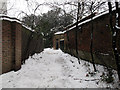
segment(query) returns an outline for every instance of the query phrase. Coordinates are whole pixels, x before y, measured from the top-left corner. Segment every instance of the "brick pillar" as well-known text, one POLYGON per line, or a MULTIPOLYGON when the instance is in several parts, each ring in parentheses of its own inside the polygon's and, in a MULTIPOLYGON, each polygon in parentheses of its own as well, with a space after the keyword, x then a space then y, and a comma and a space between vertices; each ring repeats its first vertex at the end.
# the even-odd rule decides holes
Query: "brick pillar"
POLYGON ((22 60, 21 55, 22 52, 21 51, 22 47, 21 49, 22 41, 21 43, 22 38, 21 40, 22 36, 21 38, 22 33, 21 35, 22 27, 22 25, 18 23, 15 23, 15 27, 16 25, 15 30, 15 62, 14 69, 15 71, 20 69, 21 67, 21 58, 22 60))
POLYGON ((0 76, 2 73, 2 21, 0 19, 0 76))
POLYGON ((8 20, 3 20, 2 23, 2 73, 5 73, 12 70, 12 65, 13 67, 12 61, 13 63, 12 55, 13 57, 12 52, 12 47, 11 49, 12 46, 11 39, 12 41, 11 36, 11 22, 7 21, 8 20))
POLYGON ((2 73, 4 73, 8 72, 12 70, 16 70, 15 71, 20 69, 21 67, 21 33, 22 25, 16 22, 12 22, 7 20, 3 20, 2 23, 2 29, 0 29, 0 61, 2 61, 2 73), (2 40, 2 44, 1 42, 2 40))

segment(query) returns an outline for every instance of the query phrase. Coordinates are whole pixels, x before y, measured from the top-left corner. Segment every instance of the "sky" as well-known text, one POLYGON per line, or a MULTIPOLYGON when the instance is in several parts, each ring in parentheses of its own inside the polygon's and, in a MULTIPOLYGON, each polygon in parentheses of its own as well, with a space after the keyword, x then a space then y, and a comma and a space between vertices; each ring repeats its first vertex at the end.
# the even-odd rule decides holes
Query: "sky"
MULTIPOLYGON (((27 2, 26 0, 8 0, 7 9, 8 7, 8 15, 11 16, 19 18, 21 17, 19 14, 21 11, 26 12, 28 13, 29 11, 27 8, 29 7, 30 10, 34 8, 34 4, 33 6, 29 5, 28 7, 27 2)), ((42 7, 40 7, 40 13, 46 13, 49 9, 50 11, 50 8, 46 6, 42 7)), ((43 3, 48 0, 36 0, 40 3, 43 3)), ((29 1, 29 3, 33 3, 31 2, 29 1)), ((32 13, 32 12, 31 11, 31 13, 32 13)))
MULTIPOLYGON (((33 9, 35 9, 36 5, 37 3, 37 5, 40 4, 44 3, 45 2, 52 2, 50 3, 56 2, 60 2, 61 3, 65 1, 76 1, 74 0, 7 0, 7 6, 8 12, 8 16, 15 17, 19 19, 21 19, 25 14, 20 13, 23 12, 24 12, 28 14, 33 14, 33 9), (29 5, 27 3, 28 1, 29 5)), ((50 10, 52 9, 48 6, 42 6, 44 5, 40 6, 36 12, 34 13, 37 15, 41 14, 42 13, 47 13, 49 9, 50 10)), ((6 1, 4 0, 0 0, 1 1, 6 1)), ((77 1, 79 0, 75 0, 77 1)), ((104 0, 106 1, 108 0, 104 0)), ((112 0, 114 1, 116 0, 112 0)))
MULTIPOLYGON (((20 14, 21 11, 26 12, 28 14, 29 14, 33 13, 32 8, 33 10, 36 6, 36 4, 41 4, 47 2, 52 2, 50 3, 56 2, 60 2, 60 3, 64 1, 71 1, 69 0, 8 0, 7 3, 8 15, 14 17, 16 17, 20 19, 23 15, 24 14, 20 14), (29 6, 28 4, 29 2, 29 6)), ((50 10, 52 9, 48 6, 40 6, 38 10, 37 10, 35 14, 38 14, 36 15, 43 13, 47 13, 49 9, 50 10)))

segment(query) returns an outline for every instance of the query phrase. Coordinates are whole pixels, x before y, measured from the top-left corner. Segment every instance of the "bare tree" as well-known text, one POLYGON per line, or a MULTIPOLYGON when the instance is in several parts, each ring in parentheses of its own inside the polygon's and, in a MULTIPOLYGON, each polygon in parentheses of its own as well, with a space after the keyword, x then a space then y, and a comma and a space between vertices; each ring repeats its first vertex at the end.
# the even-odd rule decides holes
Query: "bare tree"
POLYGON ((120 20, 120 7, 118 5, 119 5, 118 2, 115 2, 115 5, 116 5, 116 23, 115 23, 115 26, 113 25, 113 19, 112 19, 113 14, 112 14, 112 5, 110 1, 108 1, 109 13, 110 14, 110 19, 109 22, 110 22, 110 28, 112 33, 112 49, 113 49, 113 53, 114 53, 114 58, 116 62, 117 70, 118 71, 118 76, 120 81, 120 57, 119 56, 120 55, 118 51, 118 47, 117 47, 117 37, 118 37, 118 31, 120 29, 119 27, 120 27, 119 25, 119 20, 120 20), (113 28, 114 27, 114 28, 113 28))
POLYGON ((8 7, 8 5, 11 3, 7 0, 1 0, 0 3, 0 14, 4 14, 7 15, 7 12, 13 9, 14 5, 15 4, 10 4, 12 5, 8 7))
MULTIPOLYGON (((95 60, 94 62, 93 51, 93 29, 94 31, 93 22, 93 17, 97 11, 97 13, 99 13, 107 9, 106 6, 106 2, 104 2, 100 0, 77 0, 79 1, 71 2, 72 1, 62 3, 62 4, 56 3, 52 4, 57 6, 55 7, 63 5, 65 7, 66 5, 73 6, 73 9, 72 7, 70 11, 69 9, 69 13, 72 14, 73 14, 73 18, 75 19, 76 25, 75 37, 77 38, 75 38, 76 44, 76 55, 78 58, 78 38, 77 34, 79 29, 78 23, 79 25, 78 21, 82 19, 82 18, 86 16, 91 15, 91 39, 90 48, 91 56, 93 64, 94 70, 96 73, 95 60)), ((80 65, 80 61, 78 59, 78 61, 80 65)))
POLYGON ((95 73, 97 71, 95 66, 95 62, 93 54, 94 54, 93 51, 93 35, 94 29, 93 25, 94 27, 93 22, 93 18, 95 14, 96 11, 100 10, 101 6, 102 7, 102 9, 105 4, 105 2, 102 2, 94 1, 91 0, 89 1, 85 4, 87 7, 88 14, 89 12, 91 16, 91 38, 90 47, 91 57, 94 69, 95 73))

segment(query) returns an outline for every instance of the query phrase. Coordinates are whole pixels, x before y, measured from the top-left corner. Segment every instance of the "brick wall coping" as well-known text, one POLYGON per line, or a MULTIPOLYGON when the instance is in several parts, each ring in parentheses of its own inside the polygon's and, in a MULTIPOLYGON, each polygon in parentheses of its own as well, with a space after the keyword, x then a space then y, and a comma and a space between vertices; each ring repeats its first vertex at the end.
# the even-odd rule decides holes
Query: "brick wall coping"
POLYGON ((36 31, 31 29, 31 28, 24 25, 22 25, 23 27, 33 32, 34 32, 36 31))
MULTIPOLYGON (((94 16, 92 19, 93 20, 94 20, 109 13, 109 10, 108 10, 104 12, 99 14, 99 15, 94 16)), ((66 30, 66 32, 71 30, 77 27, 76 26, 77 23, 75 23, 73 24, 68 26, 68 29, 67 26, 65 32, 66 30)), ((80 19, 78 26, 80 26, 91 21, 91 18, 88 19, 83 21, 81 20, 80 19), (82 22, 81 23, 81 21, 82 21, 82 22)), ((115 11, 115 8, 113 8, 113 11, 115 11)), ((84 19, 84 18, 83 17, 83 19, 84 19)))
POLYGON ((54 34, 57 35, 64 34, 65 32, 64 30, 63 32, 61 31, 57 32, 54 34))
POLYGON ((36 30, 33 30, 29 27, 26 26, 21 23, 23 22, 18 19, 13 17, 10 17, 6 15, 0 14, 0 20, 6 20, 12 22, 16 22, 20 24, 25 28, 33 32, 36 30))

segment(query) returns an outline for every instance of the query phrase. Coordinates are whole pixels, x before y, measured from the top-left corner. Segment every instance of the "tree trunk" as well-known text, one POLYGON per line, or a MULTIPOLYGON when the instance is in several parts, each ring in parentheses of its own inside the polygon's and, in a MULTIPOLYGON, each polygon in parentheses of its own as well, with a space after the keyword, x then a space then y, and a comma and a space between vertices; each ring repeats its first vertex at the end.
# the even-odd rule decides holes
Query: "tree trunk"
POLYGON ((95 73, 97 71, 95 65, 95 63, 93 55, 93 19, 91 17, 91 38, 90 49, 91 57, 93 66, 95 73))
MULTIPOLYGON (((114 44, 113 43, 114 47, 114 53, 116 61, 117 68, 119 80, 120 80, 120 62, 119 53, 117 47, 117 42, 118 30, 119 29, 115 28, 115 34, 116 32, 115 42, 113 42, 114 44)), ((119 23, 120 13, 118 6, 118 2, 116 2, 116 21, 115 27, 117 26, 118 27, 119 27, 119 23)))
POLYGON ((76 55, 78 59, 78 63, 80 64, 80 61, 78 55, 78 35, 77 35, 79 28, 78 24, 79 16, 79 8, 80 10, 79 6, 80 8, 80 3, 78 1, 78 8, 77 17, 77 21, 75 33, 76 39, 75 37, 76 41, 75 39, 76 43, 76 55))
MULTIPOLYGON (((109 20, 110 24, 110 28, 112 33, 112 47, 115 61, 116 61, 117 70, 119 79, 120 81, 120 62, 119 55, 117 47, 117 39, 118 31, 116 27, 114 30, 113 26, 112 21, 113 23, 112 18, 112 7, 111 2, 108 2, 109 9, 110 17, 110 22, 109 20)), ((116 22, 115 27, 118 26, 119 17, 120 17, 118 6, 118 2, 116 2, 116 22)))

